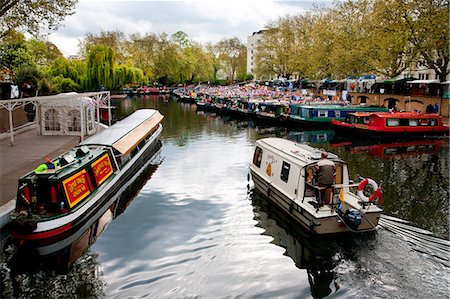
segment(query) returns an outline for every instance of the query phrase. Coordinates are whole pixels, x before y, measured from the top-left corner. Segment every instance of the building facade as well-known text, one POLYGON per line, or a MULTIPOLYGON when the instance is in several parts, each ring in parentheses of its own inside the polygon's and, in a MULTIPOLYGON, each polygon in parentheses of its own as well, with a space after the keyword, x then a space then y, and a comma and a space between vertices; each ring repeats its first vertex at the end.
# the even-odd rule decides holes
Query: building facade
POLYGON ((264 30, 259 30, 261 31, 255 32, 250 36, 248 36, 247 41, 247 73, 253 75, 255 80, 257 80, 256 73, 256 67, 255 58, 257 51, 257 47, 259 42, 262 37, 264 30))

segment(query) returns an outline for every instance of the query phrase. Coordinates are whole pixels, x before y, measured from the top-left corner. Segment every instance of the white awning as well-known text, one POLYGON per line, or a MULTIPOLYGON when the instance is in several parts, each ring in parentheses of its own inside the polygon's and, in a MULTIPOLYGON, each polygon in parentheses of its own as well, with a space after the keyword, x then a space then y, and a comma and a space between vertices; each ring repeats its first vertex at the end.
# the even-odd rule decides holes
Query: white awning
POLYGON ((412 80, 414 81, 409 81, 406 83, 424 84, 439 83, 441 82, 438 80, 412 80))

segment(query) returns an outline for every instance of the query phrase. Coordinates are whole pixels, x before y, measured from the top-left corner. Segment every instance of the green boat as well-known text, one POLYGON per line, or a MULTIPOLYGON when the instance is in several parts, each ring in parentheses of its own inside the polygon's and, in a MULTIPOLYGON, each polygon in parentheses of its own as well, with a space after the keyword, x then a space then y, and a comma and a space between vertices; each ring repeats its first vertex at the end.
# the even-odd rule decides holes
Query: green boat
POLYGON ((319 104, 315 105, 297 104, 291 104, 290 107, 289 121, 296 123, 307 125, 331 125, 331 121, 334 119, 339 120, 345 120, 348 113, 353 112, 384 112, 389 110, 385 107, 373 106, 356 106, 332 104, 319 104))

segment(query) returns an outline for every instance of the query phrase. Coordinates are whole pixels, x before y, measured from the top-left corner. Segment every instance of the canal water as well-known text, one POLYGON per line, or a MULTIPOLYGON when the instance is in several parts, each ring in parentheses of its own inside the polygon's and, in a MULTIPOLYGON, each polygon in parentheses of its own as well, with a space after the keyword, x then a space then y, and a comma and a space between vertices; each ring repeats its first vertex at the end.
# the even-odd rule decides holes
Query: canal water
POLYGON ((156 108, 165 116, 161 149, 134 178, 104 216, 93 220, 86 229, 70 239, 39 248, 19 248, 12 246, 8 239, 4 240, 1 258, 2 298, 231 298, 449 298, 450 277, 449 236, 449 139, 402 143, 386 142, 382 144, 369 143, 362 140, 341 140, 330 130, 314 130, 273 126, 196 111, 195 105, 178 103, 172 96, 149 95, 114 101, 116 117, 125 117, 140 108, 156 108), (276 136, 310 144, 338 154, 349 164, 350 176, 358 181, 361 176, 383 181, 384 195, 383 209, 385 213, 376 232, 362 235, 348 234, 337 236, 310 237, 258 192, 248 189, 247 173, 256 139, 276 136))

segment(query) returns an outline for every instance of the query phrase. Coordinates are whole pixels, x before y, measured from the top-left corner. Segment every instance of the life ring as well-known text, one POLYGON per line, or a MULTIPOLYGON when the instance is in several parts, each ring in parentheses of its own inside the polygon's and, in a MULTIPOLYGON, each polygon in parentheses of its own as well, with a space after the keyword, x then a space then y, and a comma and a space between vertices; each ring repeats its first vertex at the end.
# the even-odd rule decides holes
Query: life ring
POLYGON ((382 192, 381 188, 379 188, 377 183, 373 180, 369 178, 366 178, 358 185, 357 194, 362 201, 367 202, 372 202, 378 199, 378 204, 382 204, 382 192), (365 187, 368 183, 371 186, 374 191, 373 192, 369 197, 365 196, 363 191, 365 187))

